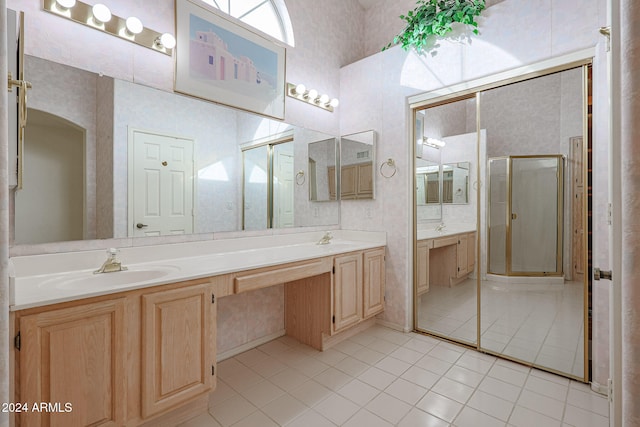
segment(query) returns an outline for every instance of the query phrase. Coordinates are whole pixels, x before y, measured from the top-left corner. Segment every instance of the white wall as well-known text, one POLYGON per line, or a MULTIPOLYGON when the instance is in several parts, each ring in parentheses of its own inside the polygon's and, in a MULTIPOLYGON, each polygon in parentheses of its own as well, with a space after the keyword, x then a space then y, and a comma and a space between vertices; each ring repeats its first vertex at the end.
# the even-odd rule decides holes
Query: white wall
POLYGON ((36 114, 31 114, 24 149, 23 189, 17 192, 15 197, 15 215, 16 219, 15 244, 24 244, 83 239, 84 208, 84 132, 68 124, 62 127, 45 123, 35 123, 36 114))

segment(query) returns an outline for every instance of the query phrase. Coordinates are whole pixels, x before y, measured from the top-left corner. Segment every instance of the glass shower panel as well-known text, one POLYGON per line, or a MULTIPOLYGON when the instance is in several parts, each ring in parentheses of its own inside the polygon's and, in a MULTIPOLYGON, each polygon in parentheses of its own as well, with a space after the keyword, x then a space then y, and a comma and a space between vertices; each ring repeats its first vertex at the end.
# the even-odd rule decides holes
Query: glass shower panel
POLYGON ((511 158, 511 180, 512 192, 511 215, 511 273, 547 274, 561 271, 562 252, 561 248, 562 224, 562 183, 561 158, 553 157, 549 158, 511 158))

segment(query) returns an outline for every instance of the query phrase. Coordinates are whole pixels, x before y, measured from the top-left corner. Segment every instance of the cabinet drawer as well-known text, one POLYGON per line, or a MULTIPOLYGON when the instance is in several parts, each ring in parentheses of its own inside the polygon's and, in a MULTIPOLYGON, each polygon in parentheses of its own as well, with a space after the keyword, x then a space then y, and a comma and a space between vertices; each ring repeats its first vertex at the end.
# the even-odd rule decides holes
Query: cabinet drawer
POLYGON ((458 243, 459 237, 459 235, 452 236, 440 238, 434 240, 433 248, 438 248, 451 245, 457 245, 458 243))
POLYGON ((234 292, 237 293, 249 291, 314 276, 320 274, 330 272, 332 268, 332 257, 326 257, 324 258, 287 264, 280 266, 270 267, 251 271, 246 274, 242 274, 235 277, 234 282, 234 292))

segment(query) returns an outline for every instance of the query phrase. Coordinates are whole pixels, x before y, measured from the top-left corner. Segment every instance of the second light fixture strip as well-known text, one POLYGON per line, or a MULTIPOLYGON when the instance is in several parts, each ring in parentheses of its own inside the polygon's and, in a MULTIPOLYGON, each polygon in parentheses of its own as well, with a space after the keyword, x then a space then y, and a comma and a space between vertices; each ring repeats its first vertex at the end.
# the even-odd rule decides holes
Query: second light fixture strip
POLYGON ((320 95, 316 89, 307 89, 304 84, 297 84, 287 83, 287 95, 291 97, 321 108, 331 112, 339 105, 339 100, 336 98, 330 99, 327 94, 320 95))

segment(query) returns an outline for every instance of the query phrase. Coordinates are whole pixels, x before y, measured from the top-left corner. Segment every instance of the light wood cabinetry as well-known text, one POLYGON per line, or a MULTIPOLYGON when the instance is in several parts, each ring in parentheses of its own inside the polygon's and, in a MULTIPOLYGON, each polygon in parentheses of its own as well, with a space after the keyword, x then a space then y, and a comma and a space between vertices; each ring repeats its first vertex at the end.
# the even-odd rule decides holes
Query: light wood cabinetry
POLYGON ((357 166, 358 171, 357 176, 358 178, 356 190, 356 196, 360 198, 368 198, 372 197, 373 193, 373 167, 372 163, 358 164, 357 166))
POLYGON ((359 322, 362 318, 363 314, 363 276, 362 265, 363 261, 361 253, 356 253, 335 257, 334 265, 334 306, 333 329, 335 333, 359 322))
POLYGON ((469 272, 468 269, 468 236, 465 234, 458 236, 457 248, 456 252, 457 256, 457 273, 456 277, 459 278, 467 276, 469 272))
POLYGON ((385 287, 385 248, 368 251, 363 254, 363 316, 365 319, 376 315, 384 310, 385 287))
POLYGON ((232 294, 284 283, 285 297, 285 326, 287 334, 315 348, 323 350, 374 322, 373 316, 384 310, 385 274, 385 247, 284 264, 101 296, 12 312, 12 330, 19 336, 20 344, 11 357, 15 379, 12 391, 14 402, 48 402, 71 405, 72 412, 29 412, 15 415, 16 426, 173 426, 190 414, 206 411, 208 395, 216 386, 216 336, 217 298, 232 294))
POLYGON ((210 284, 149 293, 142 296, 142 417, 147 418, 187 401, 215 387, 216 328, 212 320, 216 318, 216 306, 210 284))
POLYGON ((474 271, 475 267, 476 255, 476 232, 472 232, 467 234, 467 271, 470 275, 474 271))
MULTIPOLYGON (((345 165, 340 168, 340 198, 344 200, 361 198, 366 199, 373 198, 373 164, 369 162, 355 164, 345 165)), ((335 187, 335 167, 331 165, 328 169, 328 179, 330 191, 330 200, 336 200, 335 187)))
POLYGON ((325 273, 285 283, 285 328, 288 335, 319 350, 325 350, 365 324, 367 320, 384 310, 385 274, 385 248, 376 248, 337 256, 327 259, 333 259, 333 267, 325 273))
POLYGON ((417 242, 416 263, 417 263, 416 270, 416 280, 417 296, 429 291, 429 259, 430 249, 433 244, 433 240, 422 240, 417 242))
POLYGON ((227 294, 227 283, 211 278, 166 285, 19 311, 15 313, 14 327, 20 338, 20 345, 15 354, 15 402, 50 402, 59 404, 58 411, 24 412, 16 415, 16 426, 135 426, 147 423, 155 425, 175 425, 185 414, 182 408, 189 407, 191 411, 206 410, 207 393, 215 389, 216 306, 214 292, 221 288, 223 295, 227 294), (70 403, 72 410, 64 413, 65 403, 70 403))
POLYGON ((125 333, 124 324, 125 298, 110 300, 73 307, 57 309, 20 317, 19 388, 19 402, 26 402, 30 405, 43 402, 61 405, 56 410, 33 411, 31 407, 20 413, 20 426, 119 426, 125 423, 125 377, 124 372, 126 357, 124 341, 125 333))
POLYGON ((476 232, 467 232, 419 241, 416 248, 416 292, 418 296, 429 291, 430 286, 453 286, 465 280, 475 270, 475 258, 476 232))

